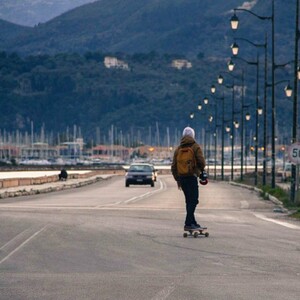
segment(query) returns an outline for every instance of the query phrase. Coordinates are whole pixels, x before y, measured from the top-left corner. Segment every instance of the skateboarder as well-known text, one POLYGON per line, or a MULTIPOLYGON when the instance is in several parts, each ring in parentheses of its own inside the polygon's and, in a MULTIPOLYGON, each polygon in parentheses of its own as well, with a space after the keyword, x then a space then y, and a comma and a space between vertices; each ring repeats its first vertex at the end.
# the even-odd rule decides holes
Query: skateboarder
POLYGON ((186 216, 184 230, 195 229, 202 227, 197 223, 194 214, 196 207, 199 202, 198 199, 199 195, 198 186, 198 178, 200 174, 204 171, 205 165, 205 159, 201 147, 196 143, 195 138, 195 134, 194 130, 190 127, 184 128, 180 144, 176 149, 174 153, 171 169, 174 178, 177 183, 179 190, 183 191, 185 197, 186 207, 186 216))

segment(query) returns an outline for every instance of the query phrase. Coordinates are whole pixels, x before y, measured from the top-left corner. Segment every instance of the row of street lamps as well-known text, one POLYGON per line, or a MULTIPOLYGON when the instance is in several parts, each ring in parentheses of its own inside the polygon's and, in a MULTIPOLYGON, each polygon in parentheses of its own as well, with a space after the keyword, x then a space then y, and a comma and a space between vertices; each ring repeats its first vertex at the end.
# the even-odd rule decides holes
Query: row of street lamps
MULTIPOLYGON (((292 143, 297 143, 298 111, 298 81, 300 78, 300 70, 298 64, 298 44, 300 36, 299 25, 299 0, 296 0, 295 42, 294 55, 294 60, 283 65, 276 65, 275 62, 275 7, 274 0, 271 0, 271 10, 272 12, 270 16, 261 16, 256 14, 249 10, 241 8, 235 8, 234 13, 230 20, 232 30, 235 32, 239 29, 239 20, 238 15, 239 11, 246 12, 261 20, 266 20, 271 21, 271 84, 268 83, 268 45, 267 34, 265 34, 264 43, 260 44, 254 43, 248 39, 235 37, 231 46, 232 56, 228 64, 228 72, 223 73, 232 77, 232 85, 223 85, 224 77, 220 74, 217 81, 219 85, 232 90, 231 128, 224 124, 229 121, 225 119, 224 105, 225 101, 225 93, 223 92, 221 97, 216 97, 216 88, 213 84, 210 91, 215 101, 215 154, 216 152, 216 134, 218 125, 217 122, 217 100, 222 100, 222 117, 221 128, 222 132, 221 159, 221 173, 222 181, 224 178, 224 137, 225 132, 231 132, 231 179, 233 179, 235 130, 240 127, 241 139, 241 163, 240 177, 243 181, 244 169, 244 120, 249 121, 251 116, 248 112, 244 115, 246 108, 255 105, 255 136, 254 140, 255 144, 255 185, 258 185, 258 155, 259 129, 259 116, 263 114, 263 171, 262 184, 266 186, 267 168, 266 164, 267 160, 267 105, 268 101, 267 96, 267 88, 271 88, 271 160, 272 164, 271 179, 271 187, 275 188, 276 169, 275 168, 276 157, 275 153, 276 131, 275 132, 276 119, 275 86, 285 82, 288 83, 285 87, 285 92, 286 96, 291 98, 293 94, 293 120, 292 143), (244 68, 241 72, 240 77, 232 74, 235 69, 235 60, 240 60, 248 65, 252 65, 256 67, 256 81, 255 104, 247 104, 245 104, 245 99, 244 68), (282 80, 275 83, 275 70, 280 67, 283 67, 292 62, 294 66, 293 79, 293 89, 289 80, 282 80), (247 43, 257 48, 256 61, 250 61, 238 56, 239 52, 239 41, 247 43), (263 107, 259 105, 260 75, 260 64, 258 48, 264 48, 264 72, 263 76, 264 80, 263 88, 264 92, 263 101, 263 107), (242 92, 239 112, 235 111, 235 91, 237 88, 234 81, 239 78, 241 81, 242 92), (235 116, 236 112, 241 114, 240 123, 236 121, 235 116)), ((295 202, 296 178, 296 166, 292 165, 292 172, 291 191, 290 198, 291 202, 295 202)), ((207 96, 204 100, 204 105, 208 104, 207 96)), ((202 105, 198 104, 198 109, 202 110, 202 105)), ((208 121, 212 122, 212 118, 208 121)))

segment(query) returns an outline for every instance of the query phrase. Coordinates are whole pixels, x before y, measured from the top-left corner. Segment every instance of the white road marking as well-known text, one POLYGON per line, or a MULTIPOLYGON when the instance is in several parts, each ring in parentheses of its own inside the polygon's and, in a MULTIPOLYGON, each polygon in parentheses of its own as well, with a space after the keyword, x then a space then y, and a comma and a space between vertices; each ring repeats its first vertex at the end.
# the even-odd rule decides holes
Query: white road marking
POLYGON ((15 253, 28 243, 28 242, 34 238, 48 227, 48 225, 45 225, 43 228, 36 232, 32 235, 16 248, 12 251, 0 261, 0 265, 1 264, 7 260, 9 258, 15 253))
POLYGON ((16 240, 20 237, 27 232, 28 232, 28 229, 26 229, 20 233, 16 236, 1 247, 0 250, 2 250, 7 247, 16 240))
MULTIPOLYGON (((159 181, 160 185, 159 189, 152 191, 146 193, 138 196, 136 196, 122 202, 121 203, 127 203, 125 204, 132 202, 136 202, 147 197, 163 190, 166 189, 165 183, 160 180, 159 181)), ((117 202, 117 203, 114 204, 121 204, 119 203, 121 202, 117 202)))
POLYGON ((294 225, 295 224, 291 224, 287 222, 277 220, 265 217, 264 215, 260 214, 254 214, 256 217, 265 221, 271 222, 288 228, 293 229, 298 229, 299 231, 300 227, 300 226, 294 225))

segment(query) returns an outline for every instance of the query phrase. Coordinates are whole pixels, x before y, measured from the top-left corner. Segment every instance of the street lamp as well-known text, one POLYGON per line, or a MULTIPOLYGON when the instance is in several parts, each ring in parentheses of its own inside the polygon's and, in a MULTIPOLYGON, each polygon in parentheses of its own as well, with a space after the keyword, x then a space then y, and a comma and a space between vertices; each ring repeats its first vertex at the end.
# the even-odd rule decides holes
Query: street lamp
POLYGON ((216 90, 216 89, 215 85, 212 85, 211 88, 211 93, 214 94, 215 94, 216 90))
POLYGON ((231 73, 234 69, 235 65, 231 59, 227 64, 228 68, 228 69, 231 73))
POLYGON ((293 92, 293 91, 290 85, 288 84, 285 88, 285 90, 284 88, 287 97, 291 97, 293 92))
POLYGON ((231 23, 231 27, 233 30, 237 30, 239 24, 239 20, 236 14, 234 13, 235 14, 231 17, 230 21, 231 23))
MULTIPOLYGON (((243 11, 248 13, 252 15, 261 20, 267 20, 271 21, 271 39, 272 47, 271 62, 272 70, 271 68, 272 86, 272 188, 275 188, 275 132, 275 115, 276 117, 275 108, 275 21, 274 23, 275 9, 274 0, 272 0, 272 12, 271 16, 260 16, 247 9, 239 8, 234 9, 234 14, 231 20, 231 27, 234 31, 238 29, 239 21, 238 17, 236 15, 236 11, 243 11)), ((297 14, 298 12, 298 5, 299 0, 297 0, 297 14)), ((266 140, 266 132, 264 135, 264 140, 266 140)), ((266 122, 264 122, 264 128, 266 128, 266 122)), ((297 29, 298 31, 298 26, 297 29)), ((266 107, 265 110, 266 112, 266 107)), ((265 175, 264 178, 265 180, 265 175)))
POLYGON ((239 49, 239 47, 235 42, 231 45, 232 53, 234 56, 238 55, 239 49))
MULTIPOLYGON (((231 148, 231 177, 233 181, 234 160, 234 132, 233 128, 234 124, 232 126, 231 148)), ((234 80, 233 79, 233 83, 232 86, 226 86, 226 88, 232 88, 232 123, 234 119, 234 114, 236 113, 234 110, 234 88, 235 88, 234 84, 234 80)), ((244 71, 242 71, 242 76, 241 74, 242 82, 242 113, 243 115, 244 99, 244 90, 245 92, 244 85, 244 71)), ((241 153, 241 182, 243 179, 243 153, 241 153)), ((220 85, 223 84, 224 79, 222 75, 218 75, 218 82, 220 85)), ((228 64, 229 70, 233 70, 234 68, 234 64, 231 59, 228 64)), ((229 75, 234 79, 239 78, 235 76, 229 72, 224 72, 225 74, 229 75)), ((243 150, 243 133, 241 136, 241 147, 243 150)), ((240 130, 243 130, 243 121, 242 119, 241 125, 242 129, 240 130)))
MULTIPOLYGON (((222 97, 215 97, 216 100, 221 100, 222 102, 222 122, 221 127, 222 132, 221 157, 221 179, 224 180, 224 130, 225 132, 224 126, 225 122, 224 118, 225 114, 225 99, 224 92, 222 97)), ((219 75, 218 78, 218 84, 222 84, 224 79, 222 75, 219 75)), ((217 117, 217 102, 216 105, 216 109, 215 114, 216 112, 216 119, 217 117)), ((213 90, 215 89, 211 89, 211 92, 215 91, 213 90)), ((217 128, 217 125, 216 126, 217 128)))
MULTIPOLYGON (((292 139, 294 144, 297 140, 298 120, 298 80, 300 76, 300 72, 298 64, 298 54, 299 44, 298 44, 300 36, 299 27, 299 0, 297 0, 296 3, 296 11, 295 32, 295 41, 294 62, 294 85, 293 118, 293 131, 292 139)), ((296 167, 293 163, 292 168, 291 176, 292 174, 291 186, 290 201, 294 203, 295 201, 295 195, 297 176, 296 167)))
POLYGON ((255 62, 251 62, 244 59, 240 57, 236 57, 236 59, 239 59, 246 63, 250 65, 255 65, 256 67, 256 137, 257 137, 255 145, 255 177, 254 175, 255 183, 253 184, 257 185, 257 180, 258 162, 258 129, 259 125, 258 120, 258 114, 259 96, 258 97, 259 89, 259 60, 258 51, 257 53, 257 58, 255 62))
MULTIPOLYGON (((266 177, 267 173, 266 166, 266 152, 267 138, 266 140, 267 134, 267 37, 265 37, 265 42, 264 44, 260 44, 254 43, 251 41, 245 38, 234 38, 235 42, 231 45, 232 51, 233 56, 237 56, 239 52, 239 47, 237 43, 236 42, 237 40, 246 42, 257 48, 264 48, 264 101, 264 111, 263 140, 263 186, 267 185, 266 184, 266 177)), ((261 115, 260 110, 258 110, 258 114, 261 115)))
MULTIPOLYGON (((264 120, 263 133, 264 131, 263 138, 263 149, 264 147, 263 156, 263 184, 265 187, 266 183, 266 173, 267 175, 266 166, 266 159, 267 131, 267 36, 265 36, 265 42, 264 44, 260 44, 254 43, 251 41, 245 38, 237 38, 239 37, 234 38, 235 42, 231 45, 232 51, 233 56, 237 56, 239 52, 239 47, 237 43, 236 42, 237 40, 246 42, 257 48, 264 48, 264 120)), ((242 174, 241 176, 241 181, 242 179, 242 174)), ((242 126, 243 128, 243 124, 242 122, 242 126)))
POLYGON ((221 75, 219 75, 217 80, 219 85, 222 85, 224 80, 223 76, 221 75))

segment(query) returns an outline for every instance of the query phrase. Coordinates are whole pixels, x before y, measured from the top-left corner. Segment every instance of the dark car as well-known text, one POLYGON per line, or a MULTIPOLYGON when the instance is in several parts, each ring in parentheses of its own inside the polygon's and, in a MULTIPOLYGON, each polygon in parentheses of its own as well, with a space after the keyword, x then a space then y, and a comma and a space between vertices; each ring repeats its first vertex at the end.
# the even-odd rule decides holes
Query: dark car
POLYGON ((153 167, 152 165, 143 163, 134 163, 136 164, 131 164, 125 175, 125 186, 129 188, 129 185, 151 185, 151 187, 154 187, 155 175, 154 177, 153 167))

